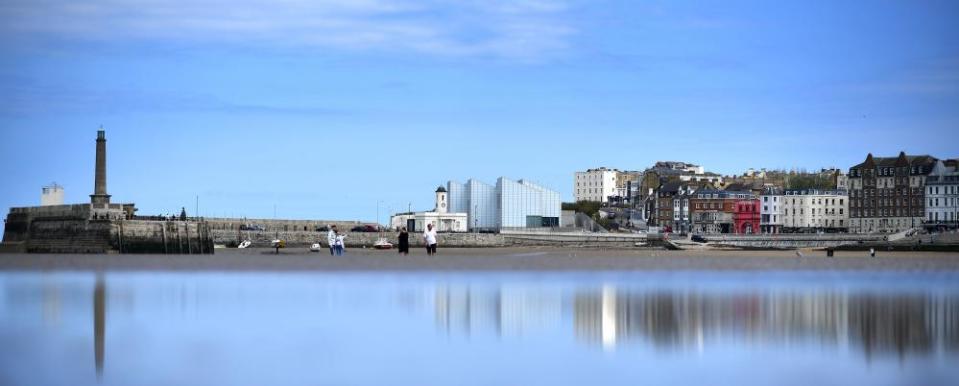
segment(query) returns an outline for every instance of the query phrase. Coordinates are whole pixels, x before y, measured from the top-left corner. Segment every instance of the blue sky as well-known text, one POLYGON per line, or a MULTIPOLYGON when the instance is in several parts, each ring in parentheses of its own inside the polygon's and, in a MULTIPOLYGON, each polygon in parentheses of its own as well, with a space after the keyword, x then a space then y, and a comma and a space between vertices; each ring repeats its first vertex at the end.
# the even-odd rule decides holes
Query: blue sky
POLYGON ((68 202, 84 202, 92 191, 95 130, 102 124, 109 140, 109 191, 117 201, 135 201, 143 214, 173 212, 199 198, 201 215, 271 217, 276 204, 279 217, 374 220, 378 200, 382 211, 431 208, 433 188, 451 179, 527 178, 552 187, 571 201, 573 171, 598 166, 641 169, 658 160, 684 160, 727 175, 750 167, 789 168, 849 167, 867 154, 928 153, 940 157, 957 157, 959 107, 959 2, 953 1, 564 1, 560 0, 414 1, 386 0, 316 1, 112 1, 7 0, 0 5, 0 207, 37 205, 41 186, 54 180, 65 187, 68 202))

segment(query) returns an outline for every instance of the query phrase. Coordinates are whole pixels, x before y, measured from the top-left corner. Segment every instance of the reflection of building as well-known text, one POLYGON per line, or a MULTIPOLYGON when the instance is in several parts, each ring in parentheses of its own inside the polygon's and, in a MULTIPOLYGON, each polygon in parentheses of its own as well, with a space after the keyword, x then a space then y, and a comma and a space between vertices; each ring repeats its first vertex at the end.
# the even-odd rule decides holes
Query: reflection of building
POLYGON ((106 298, 104 281, 102 276, 98 276, 96 282, 93 295, 94 331, 95 366, 98 379, 102 376, 105 352, 105 336, 106 298))
POLYGON ((561 318, 561 298, 559 294, 550 292, 530 290, 524 287, 514 287, 506 286, 494 288, 442 287, 436 289, 434 300, 434 318, 438 326, 448 332, 456 332, 468 334, 479 334, 493 332, 501 336, 519 336, 557 323, 561 318))
POLYGON ((756 343, 795 342, 816 342, 837 345, 856 345, 868 354, 885 351, 902 353, 906 352, 959 351, 959 296, 923 295, 878 295, 869 293, 821 292, 726 293, 713 294, 693 292, 647 291, 613 291, 608 285, 598 289, 576 292, 573 301, 573 322, 576 336, 604 347, 641 338, 660 346, 699 349, 710 341, 734 339, 756 343))

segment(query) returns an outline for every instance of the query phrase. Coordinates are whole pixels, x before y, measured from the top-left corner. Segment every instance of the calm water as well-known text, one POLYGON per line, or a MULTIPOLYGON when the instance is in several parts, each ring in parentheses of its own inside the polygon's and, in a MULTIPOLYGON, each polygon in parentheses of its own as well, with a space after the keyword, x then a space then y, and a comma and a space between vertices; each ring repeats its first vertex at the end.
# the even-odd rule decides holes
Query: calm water
POLYGON ((959 377, 959 276, 952 274, 776 273, 522 274, 377 274, 109 273, 0 273, 0 385, 384 385, 676 384, 743 385, 920 385, 953 384, 959 377))

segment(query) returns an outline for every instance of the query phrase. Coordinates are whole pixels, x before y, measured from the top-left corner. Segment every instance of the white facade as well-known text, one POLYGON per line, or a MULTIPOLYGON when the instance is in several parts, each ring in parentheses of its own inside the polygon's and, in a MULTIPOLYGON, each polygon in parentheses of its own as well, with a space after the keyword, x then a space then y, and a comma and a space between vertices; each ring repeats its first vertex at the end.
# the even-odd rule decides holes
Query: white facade
POLYGON ((691 229, 692 218, 690 211, 690 199, 695 193, 697 188, 694 186, 686 185, 682 185, 678 187, 676 195, 673 198, 673 208, 672 231, 678 233, 688 233, 691 229))
POLYGON ((615 169, 608 169, 604 167, 596 169, 589 169, 584 172, 576 172, 574 179, 574 196, 576 201, 585 201, 608 202, 608 197, 618 195, 617 188, 617 176, 620 172, 615 169))
POLYGON ((772 234, 781 233, 783 225, 783 204, 784 196, 782 191, 777 188, 772 189, 767 189, 760 197, 760 229, 761 233, 772 234))
POLYGON ((64 192, 63 187, 58 185, 55 183, 48 186, 42 187, 41 200, 40 206, 64 205, 64 192))
POLYGON ((429 224, 439 232, 466 232, 468 229, 468 215, 464 212, 449 212, 450 202, 449 202, 447 189, 441 186, 435 192, 435 206, 433 211, 397 214, 391 216, 390 224, 392 228, 397 229, 405 227, 412 232, 420 232, 425 230, 429 224))
POLYGON ((561 203, 559 193, 525 180, 513 181, 502 177, 497 180, 497 185, 500 201, 500 228, 525 228, 548 227, 560 227, 561 203))
POLYGON ((513 181, 502 177, 498 179, 495 187, 473 179, 468 180, 465 185, 450 180, 448 186, 450 207, 459 210, 465 208, 468 214, 467 225, 468 229, 497 231, 503 228, 552 227, 560 227, 561 205, 559 193, 526 180, 513 181))
POLYGON ((702 173, 698 174, 680 174, 679 177, 680 181, 687 182, 707 182, 713 184, 722 184, 724 179, 721 175, 709 173, 705 174, 702 173))
POLYGON ((925 209, 926 223, 932 226, 941 225, 955 227, 959 221, 959 166, 955 160, 945 161, 940 160, 935 165, 926 180, 926 201, 925 209))
POLYGON ((782 198, 782 228, 794 231, 802 231, 831 229, 836 230, 846 230, 849 226, 849 202, 846 191, 797 190, 787 190, 782 198))

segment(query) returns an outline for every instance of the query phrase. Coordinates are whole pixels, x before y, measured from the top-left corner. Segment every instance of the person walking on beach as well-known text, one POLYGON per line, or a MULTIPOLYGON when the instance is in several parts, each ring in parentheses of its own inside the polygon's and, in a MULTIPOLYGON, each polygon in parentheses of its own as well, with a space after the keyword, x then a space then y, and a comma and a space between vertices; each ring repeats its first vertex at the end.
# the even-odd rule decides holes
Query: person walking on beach
POLYGON ((398 253, 405 255, 409 255, 409 235, 406 227, 402 227, 398 236, 398 253))
POLYGON ((336 232, 335 241, 335 252, 336 256, 342 256, 344 253, 345 248, 345 244, 344 240, 346 236, 344 235, 339 234, 339 232, 336 232))
POLYGON ((327 237, 328 243, 330 250, 331 256, 336 254, 335 253, 336 235, 337 230, 336 229, 336 225, 331 225, 328 232, 327 237))
POLYGON ((429 256, 436 254, 437 246, 437 233, 433 228, 433 224, 428 224, 426 230, 423 235, 426 246, 427 252, 429 256))

